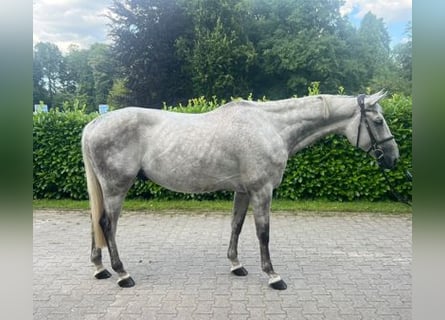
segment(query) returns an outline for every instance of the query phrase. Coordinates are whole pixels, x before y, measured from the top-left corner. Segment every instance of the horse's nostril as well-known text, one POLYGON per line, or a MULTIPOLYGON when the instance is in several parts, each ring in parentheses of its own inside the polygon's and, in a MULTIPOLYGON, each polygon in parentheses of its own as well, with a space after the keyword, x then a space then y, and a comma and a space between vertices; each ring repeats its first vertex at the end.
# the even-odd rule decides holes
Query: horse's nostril
POLYGON ((391 169, 395 167, 397 163, 398 159, 396 158, 392 158, 387 162, 388 168, 389 169, 391 169))

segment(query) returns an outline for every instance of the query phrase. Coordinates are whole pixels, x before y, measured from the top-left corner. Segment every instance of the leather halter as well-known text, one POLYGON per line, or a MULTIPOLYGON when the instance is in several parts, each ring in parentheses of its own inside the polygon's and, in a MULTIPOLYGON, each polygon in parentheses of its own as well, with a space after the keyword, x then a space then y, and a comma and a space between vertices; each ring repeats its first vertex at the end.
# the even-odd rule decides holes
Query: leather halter
POLYGON ((371 145, 367 152, 367 153, 374 152, 374 155, 380 164, 384 157, 384 153, 381 147, 380 148, 381 144, 394 139, 394 136, 390 135, 389 137, 384 138, 380 140, 377 140, 371 129, 368 119, 365 114, 368 112, 374 112, 374 110, 366 109, 365 106, 365 100, 366 94, 361 94, 357 96, 357 101, 360 108, 360 120, 358 130, 356 145, 357 149, 359 146, 359 141, 361 133, 361 129, 362 123, 364 123, 368 132, 371 141, 371 145))
MULTIPOLYGON (((384 158, 384 151, 378 146, 386 142, 394 139, 394 136, 391 135, 381 140, 377 140, 371 130, 368 120, 366 116, 366 112, 374 112, 374 110, 370 110, 365 108, 365 104, 364 100, 366 95, 361 94, 357 97, 357 101, 360 108, 361 116, 359 125, 357 138, 356 145, 357 149, 359 146, 359 142, 362 122, 364 122, 370 137, 371 142, 371 146, 366 153, 373 151, 379 165, 381 171, 386 181, 390 188, 390 190, 393 195, 397 200, 410 206, 411 206, 411 201, 396 191, 387 174, 383 168, 381 164, 384 158)), ((412 181, 412 176, 410 172, 406 169, 406 174, 409 180, 412 181)))

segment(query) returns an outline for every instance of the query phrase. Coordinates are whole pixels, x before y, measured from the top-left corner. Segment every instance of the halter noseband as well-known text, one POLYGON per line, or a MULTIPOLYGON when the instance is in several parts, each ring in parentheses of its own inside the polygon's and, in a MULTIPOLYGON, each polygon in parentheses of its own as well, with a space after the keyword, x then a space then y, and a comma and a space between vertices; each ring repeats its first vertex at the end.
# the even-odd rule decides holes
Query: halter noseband
POLYGON ((361 94, 357 96, 357 101, 360 108, 360 120, 358 130, 356 145, 357 149, 359 146, 359 142, 361 131, 361 127, 363 122, 364 122, 369 135, 370 136, 371 144, 370 148, 366 151, 369 153, 373 151, 376 158, 379 163, 383 160, 384 156, 384 152, 379 146, 385 142, 395 139, 392 135, 381 140, 377 140, 374 135, 370 127, 368 119, 366 116, 366 112, 372 112, 374 111, 365 108, 365 101, 366 94, 361 94))

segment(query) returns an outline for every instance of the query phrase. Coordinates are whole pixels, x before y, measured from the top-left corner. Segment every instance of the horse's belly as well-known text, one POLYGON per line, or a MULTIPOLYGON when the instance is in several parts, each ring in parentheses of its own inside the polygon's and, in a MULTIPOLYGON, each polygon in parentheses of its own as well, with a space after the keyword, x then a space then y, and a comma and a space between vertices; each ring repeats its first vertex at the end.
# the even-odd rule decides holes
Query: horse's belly
POLYGON ((235 172, 229 173, 223 173, 216 170, 211 171, 201 167, 193 168, 189 166, 182 166, 184 167, 171 168, 166 171, 162 171, 155 173, 148 174, 150 180, 164 187, 173 191, 187 193, 198 193, 211 192, 220 190, 235 191, 244 191, 245 189, 241 180, 241 175, 235 172))

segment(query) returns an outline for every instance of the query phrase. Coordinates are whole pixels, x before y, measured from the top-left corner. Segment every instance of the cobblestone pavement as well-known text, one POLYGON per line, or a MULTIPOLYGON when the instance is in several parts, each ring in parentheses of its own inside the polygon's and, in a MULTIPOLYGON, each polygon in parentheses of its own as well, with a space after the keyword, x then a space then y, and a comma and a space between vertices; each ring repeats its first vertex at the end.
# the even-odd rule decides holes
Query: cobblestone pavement
MULTIPOLYGON (((286 291, 276 291, 268 287, 266 275, 260 271, 259 250, 252 215, 249 211, 240 239, 239 254, 241 261, 249 272, 248 277, 237 277, 231 274, 226 254, 230 235, 230 215, 221 213, 194 214, 176 213, 124 213, 119 220, 117 240, 122 261, 136 282, 134 288, 121 288, 116 284, 117 274, 106 280, 96 280, 93 276, 94 268, 89 260, 90 248, 90 222, 87 212, 34 211, 33 293, 33 307, 34 319, 255 319, 411 319, 411 234, 412 224, 411 215, 279 213, 273 213, 271 219, 271 254, 275 269, 289 285, 286 291)), ((104 265, 110 266, 108 253, 104 251, 104 265)))

